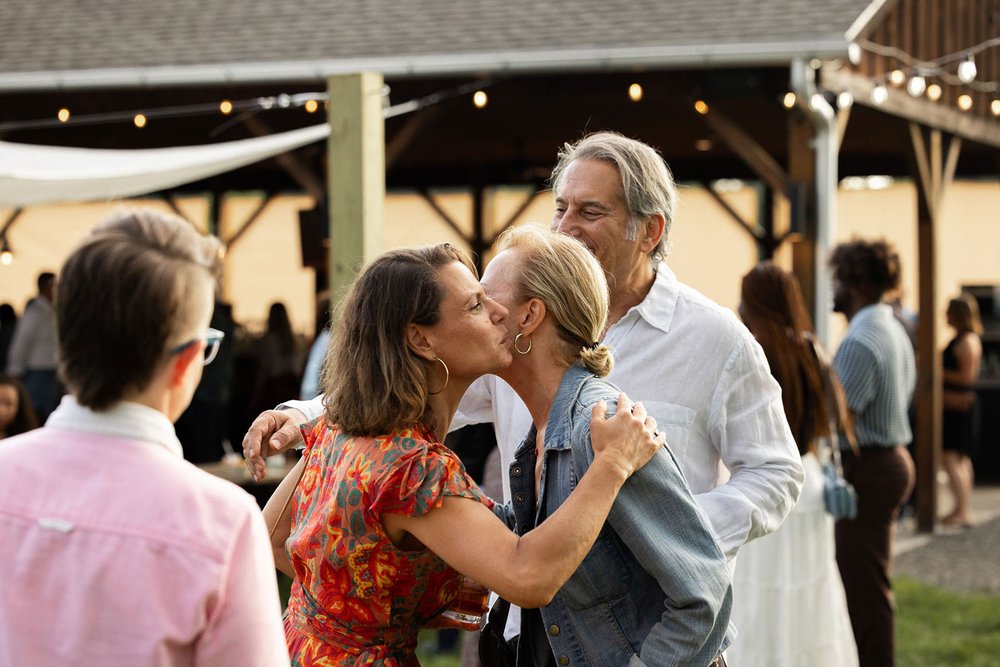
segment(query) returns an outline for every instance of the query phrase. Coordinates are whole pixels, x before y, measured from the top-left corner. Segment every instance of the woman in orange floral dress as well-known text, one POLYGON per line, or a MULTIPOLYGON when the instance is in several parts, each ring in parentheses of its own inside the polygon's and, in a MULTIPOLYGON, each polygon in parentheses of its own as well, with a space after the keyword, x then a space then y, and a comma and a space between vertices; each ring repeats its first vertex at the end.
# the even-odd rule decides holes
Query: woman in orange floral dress
POLYGON ((441 444, 460 399, 474 379, 509 365, 511 341, 504 323, 508 311, 484 294, 468 259, 449 244, 384 253, 363 270, 344 301, 324 368, 323 387, 328 397, 325 416, 304 426, 305 453, 265 508, 278 567, 295 579, 284 621, 293 666, 416 666, 416 635, 455 599, 464 574, 525 608, 545 605, 575 570, 596 539, 622 483, 663 445, 643 407, 620 396, 624 408, 607 420, 603 403, 593 410, 592 435, 596 459, 567 502, 536 529, 520 537, 510 530, 490 499, 482 495, 454 453, 441 444))

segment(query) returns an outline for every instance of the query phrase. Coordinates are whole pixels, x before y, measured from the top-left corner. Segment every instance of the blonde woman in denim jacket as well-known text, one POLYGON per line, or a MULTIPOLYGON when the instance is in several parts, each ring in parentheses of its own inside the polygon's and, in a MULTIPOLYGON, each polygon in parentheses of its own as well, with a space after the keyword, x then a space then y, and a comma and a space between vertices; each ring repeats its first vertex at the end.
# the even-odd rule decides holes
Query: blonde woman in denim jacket
MULTIPOLYGON (((720 655, 733 639, 728 627, 732 597, 729 568, 704 514, 695 501, 668 445, 626 482, 597 541, 577 571, 544 608, 522 611, 522 633, 518 648, 518 665, 670 665, 700 667, 724 664, 720 655)), ((499 375, 515 389, 532 414, 533 427, 518 450, 509 471, 512 497, 508 521, 520 535, 528 532, 563 504, 593 459, 588 418, 596 402, 604 400, 612 411, 619 389, 603 379, 613 366, 609 348, 599 344, 608 314, 608 288, 598 262, 582 244, 566 236, 531 228, 516 228, 504 233, 497 245, 498 254, 488 266, 482 280, 486 293, 509 309, 508 328, 515 339, 513 364, 499 375), (576 281, 576 290, 559 290, 576 281)))

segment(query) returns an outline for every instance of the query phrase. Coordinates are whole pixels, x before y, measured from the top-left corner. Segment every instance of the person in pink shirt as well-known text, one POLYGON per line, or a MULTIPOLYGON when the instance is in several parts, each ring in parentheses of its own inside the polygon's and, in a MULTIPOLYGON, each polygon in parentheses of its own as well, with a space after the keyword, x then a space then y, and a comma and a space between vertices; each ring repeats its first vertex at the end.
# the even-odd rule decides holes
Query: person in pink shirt
POLYGON ((94 229, 63 266, 57 309, 60 374, 70 391, 43 428, 5 440, 0 457, 0 667, 62 665, 112 667, 211 665, 249 667, 288 666, 272 555, 261 514, 250 494, 185 462, 172 424, 188 405, 205 365, 211 361, 222 336, 208 327, 222 247, 214 238, 200 236, 183 220, 144 209, 118 212, 94 229))

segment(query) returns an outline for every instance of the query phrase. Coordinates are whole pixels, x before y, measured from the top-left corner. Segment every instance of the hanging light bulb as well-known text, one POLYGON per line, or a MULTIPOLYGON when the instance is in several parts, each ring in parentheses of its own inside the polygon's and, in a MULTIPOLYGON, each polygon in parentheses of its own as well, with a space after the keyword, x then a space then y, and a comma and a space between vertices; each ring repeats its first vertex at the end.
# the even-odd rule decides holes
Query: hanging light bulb
POLYGON ((994 116, 1000 116, 1000 98, 992 100, 990 105, 991 111, 994 116))
POLYGON ((633 102, 638 102, 642 100, 644 92, 642 86, 638 83, 634 83, 629 86, 628 93, 629 98, 633 102))
POLYGON ((787 92, 784 96, 782 101, 783 105, 786 109, 790 109, 794 107, 796 102, 796 96, 794 92, 787 92))
POLYGON ((957 103, 960 109, 964 111, 967 111, 971 109, 973 102, 972 97, 966 93, 962 95, 957 98, 957 103))
POLYGON ((708 114, 709 110, 709 105, 703 100, 700 99, 695 101, 694 106, 696 112, 702 115, 708 114))
POLYGON ((860 64, 862 56, 862 49, 856 42, 852 42, 848 44, 848 57, 850 62, 854 65, 860 64))
POLYGON ((853 105, 854 99, 853 95, 848 91, 843 91, 838 94, 837 98, 837 102, 838 108, 843 109, 849 108, 853 105))
POLYGON ((227 99, 225 99, 220 102, 219 108, 220 112, 224 115, 229 115, 233 110, 233 105, 231 101, 227 99))
POLYGON ((134 116, 133 121, 135 126, 140 129, 146 126, 147 120, 146 115, 139 113, 134 116))
POLYGON ((486 107, 488 103, 488 97, 485 91, 477 90, 473 96, 473 102, 474 106, 478 109, 482 109, 486 107))
POLYGON ((903 84, 906 79, 905 75, 903 71, 899 69, 895 69, 890 72, 889 77, 889 81, 894 85, 899 86, 903 84))
POLYGON ((306 113, 315 113, 318 109, 318 102, 314 99, 310 99, 305 102, 304 106, 306 113))
POLYGON ((64 123, 68 121, 71 115, 70 110, 65 107, 59 109, 57 113, 57 117, 60 122, 64 123))
POLYGON ((936 101, 940 99, 943 92, 941 86, 937 84, 930 84, 927 88, 927 97, 932 101, 936 101))
POLYGON ((13 252, 5 235, 2 241, 2 246, 0 246, 0 264, 7 266, 11 265, 13 262, 13 252))
POLYGON ((907 84, 907 92, 913 97, 918 97, 922 96, 926 89, 926 81, 922 75, 917 74, 910 78, 907 84))
POLYGON ((886 88, 884 84, 879 84, 874 88, 872 92, 872 96, 873 102, 877 105, 881 105, 886 101, 888 97, 888 93, 886 88))
POLYGON ((973 56, 969 55, 966 60, 963 61, 959 64, 957 72, 958 78, 964 83, 970 83, 977 77, 977 68, 973 56))

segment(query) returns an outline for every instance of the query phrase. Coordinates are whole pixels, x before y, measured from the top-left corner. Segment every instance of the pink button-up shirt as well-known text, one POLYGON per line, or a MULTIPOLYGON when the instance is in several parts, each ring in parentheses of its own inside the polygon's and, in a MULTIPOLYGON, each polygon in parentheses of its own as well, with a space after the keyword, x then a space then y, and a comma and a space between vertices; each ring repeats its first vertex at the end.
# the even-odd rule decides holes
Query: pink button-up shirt
POLYGON ((83 409, 69 396, 41 429, 0 442, 0 667, 63 665, 111 667, 213 665, 238 667, 288 665, 273 563, 263 521, 253 498, 232 484, 212 476, 183 460, 171 423, 160 412, 132 403, 120 403, 102 414, 83 409))

